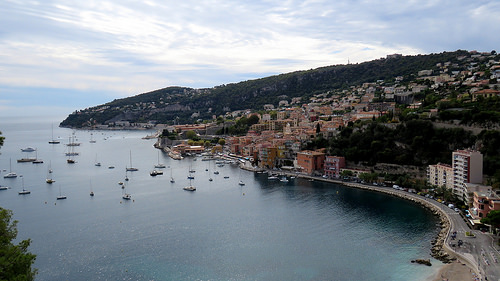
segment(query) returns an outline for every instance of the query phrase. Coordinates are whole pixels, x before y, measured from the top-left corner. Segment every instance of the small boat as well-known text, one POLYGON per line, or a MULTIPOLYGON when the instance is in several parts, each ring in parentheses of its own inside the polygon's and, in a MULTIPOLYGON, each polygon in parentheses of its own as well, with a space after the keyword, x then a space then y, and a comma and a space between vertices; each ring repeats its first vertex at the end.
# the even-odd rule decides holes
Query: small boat
POLYGON ((224 176, 224 179, 228 179, 230 177, 228 176, 224 176))
POLYGON ((46 181, 46 183, 51 184, 55 182, 56 181, 50 178, 47 178, 46 181))
POLYGON ((128 193, 124 193, 122 197, 124 200, 131 200, 131 194, 128 193))
POLYGON ((213 181, 213 180, 210 176, 209 181, 213 181))
POLYGON ((130 167, 126 167, 126 171, 138 171, 138 168, 134 168, 132 164, 131 150, 130 152, 130 167))
POLYGON ((67 163, 69 164, 73 164, 77 162, 73 159, 67 159, 67 163))
POLYGON ((287 178, 285 176, 281 178, 280 181, 283 182, 289 182, 287 178))
POLYGON ((56 197, 57 200, 61 200, 66 199, 68 198, 66 196, 61 194, 61 187, 59 187, 59 192, 60 190, 59 194, 60 195, 56 197))
POLYGON ((89 143, 96 143, 96 140, 93 139, 93 133, 91 133, 91 137, 89 141, 89 143))
POLYGON ((163 171, 159 170, 152 170, 154 171, 150 172, 151 177, 152 176, 163 175, 163 171))
POLYGON ((94 165, 98 167, 102 166, 101 165, 101 163, 97 161, 97 153, 96 155, 95 164, 94 165))
POLYGON ((108 166, 108 169, 114 169, 116 167, 112 166, 108 166))
POLYGON ((17 160, 18 163, 21 163, 32 162, 36 161, 36 158, 32 158, 28 157, 26 158, 22 158, 17 160))
POLYGON ((188 179, 192 180, 193 178, 194 180, 194 176, 190 175, 188 175, 187 178, 188 179))
POLYGON ((30 194, 30 191, 26 190, 23 188, 23 190, 18 192, 19 195, 23 195, 30 194))
POLYGON ((53 132, 53 124, 52 126, 52 140, 47 143, 52 144, 58 144, 61 142, 58 140, 54 139, 53 132))
POLYGON ((90 196, 93 197, 94 195, 94 194, 91 181, 90 182, 90 188, 91 192, 90 190, 90 196))
POLYGON ((17 176, 18 175, 14 172, 10 172, 6 174, 2 177, 7 178, 16 178, 17 176))
POLYGON ((216 175, 220 173, 216 170, 215 172, 214 170, 214 174, 216 174, 216 175))
POLYGON ((158 151, 158 163, 153 166, 156 168, 160 168, 158 169, 162 168, 166 168, 165 164, 161 163, 160 162, 159 155, 160 157, 160 151, 158 151))
POLYGON ((240 180, 238 184, 241 186, 244 186, 246 184, 244 182, 240 180))
POLYGON ((5 190, 9 189, 9 187, 0 185, 0 190, 5 190))
POLYGON ((272 175, 267 178, 270 180, 274 180, 279 179, 279 178, 273 175, 272 175))
POLYGON ((36 151, 36 149, 32 147, 25 147, 27 148, 22 148, 21 151, 24 152, 32 152, 36 151))
POLYGON ((174 169, 170 169, 171 173, 171 175, 170 182, 172 183, 176 182, 175 181, 173 177, 173 173, 172 170, 174 169))
POLYGON ((118 181, 118 185, 122 185, 123 187, 124 183, 120 181, 119 183, 118 181))
POLYGON ((191 185, 184 187, 183 189, 187 191, 196 191, 196 187, 195 187, 191 185))
POLYGON ((11 165, 11 158, 9 163, 10 167, 9 173, 6 174, 2 177, 7 178, 16 178, 17 176, 18 175, 14 172, 12 172, 11 165))
POLYGON ((30 191, 25 189, 24 184, 24 179, 21 175, 22 179, 22 191, 19 191, 18 194, 21 195, 25 195, 30 194, 30 191))

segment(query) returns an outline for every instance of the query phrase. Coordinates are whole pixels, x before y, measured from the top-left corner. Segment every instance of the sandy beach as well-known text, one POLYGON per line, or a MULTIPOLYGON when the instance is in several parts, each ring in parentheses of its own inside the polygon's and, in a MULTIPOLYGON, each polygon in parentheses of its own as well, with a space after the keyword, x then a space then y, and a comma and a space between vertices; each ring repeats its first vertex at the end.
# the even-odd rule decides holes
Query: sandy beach
POLYGON ((445 264, 431 280, 434 281, 471 281, 475 280, 475 275, 471 269, 464 263, 458 260, 449 264, 445 264))

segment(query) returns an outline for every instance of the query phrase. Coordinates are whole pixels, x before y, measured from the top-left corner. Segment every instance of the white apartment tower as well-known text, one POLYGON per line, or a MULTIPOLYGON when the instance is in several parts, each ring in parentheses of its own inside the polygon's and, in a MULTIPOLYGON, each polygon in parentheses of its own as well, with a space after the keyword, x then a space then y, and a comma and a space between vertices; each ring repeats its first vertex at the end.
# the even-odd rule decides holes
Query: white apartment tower
POLYGON ((467 194, 466 183, 482 183, 483 175, 483 155, 479 151, 471 150, 458 150, 453 152, 452 157, 453 179, 453 191, 459 198, 463 198, 467 194))

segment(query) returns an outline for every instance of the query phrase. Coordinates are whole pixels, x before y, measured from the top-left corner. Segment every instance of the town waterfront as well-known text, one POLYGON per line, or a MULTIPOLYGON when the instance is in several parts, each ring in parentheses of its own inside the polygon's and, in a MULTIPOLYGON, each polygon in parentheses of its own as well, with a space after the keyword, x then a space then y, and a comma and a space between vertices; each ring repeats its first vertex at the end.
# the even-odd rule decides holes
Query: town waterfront
POLYGON ((34 266, 40 270, 36 280, 427 280, 442 264, 430 257, 430 242, 438 232, 437 220, 430 212, 408 201, 382 194, 304 179, 292 179, 287 183, 267 179, 267 175, 243 171, 231 163, 218 168, 213 161, 201 161, 202 157, 188 157, 183 160, 173 160, 161 152, 159 158, 166 166, 163 175, 153 177, 148 174, 158 162, 158 149, 153 148, 154 140, 141 139, 152 131, 76 131, 57 127, 59 120, 12 121, 3 119, 0 123, 0 130, 6 139, 0 151, 1 184, 11 188, 0 192, 0 206, 14 211, 14 218, 18 220, 19 239, 32 238, 31 252, 38 255, 34 266), (73 133, 80 146, 76 146, 75 164, 67 164, 67 144, 73 133), (36 157, 43 160, 43 164, 17 163, 17 159, 36 156, 34 152, 24 153, 20 149, 31 146, 37 149, 36 157), (195 192, 183 191, 183 187, 189 184, 188 169, 195 169, 193 184, 198 188, 195 192), (428 257, 435 266, 427 267, 409 261, 428 257), (10 162, 13 171, 24 176, 13 179, 2 178, 10 169, 10 162), (60 140, 61 144, 48 144, 52 137, 52 123, 54 137, 60 140), (49 167, 55 183, 46 184, 49 167), (31 194, 18 195, 24 184, 31 194), (132 165, 140 170, 126 173, 125 168, 132 165), (124 191, 132 195, 132 200, 122 200, 124 191), (55 200, 60 193, 67 196, 67 200, 55 200), (169 181, 171 172, 176 183, 169 181), (244 182, 244 186, 237 185, 240 180, 244 182), (216 168, 220 175, 212 174, 216 168), (94 197, 89 196, 90 191, 95 193, 94 197))

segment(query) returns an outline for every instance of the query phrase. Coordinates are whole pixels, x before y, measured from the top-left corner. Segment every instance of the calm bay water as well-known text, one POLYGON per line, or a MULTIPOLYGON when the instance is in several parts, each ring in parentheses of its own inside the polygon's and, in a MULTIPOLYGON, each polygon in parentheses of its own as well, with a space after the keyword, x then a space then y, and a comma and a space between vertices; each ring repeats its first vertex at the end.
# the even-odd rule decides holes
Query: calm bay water
MULTIPOLYGON (((376 193, 347 188, 341 186, 298 179, 285 183, 267 180, 267 175, 243 171, 232 165, 217 168, 219 175, 214 175, 215 163, 194 158, 176 161, 161 152, 159 160, 167 165, 163 176, 151 177, 149 173, 158 161, 158 151, 152 147, 154 140, 140 139, 151 132, 139 131, 93 131, 94 143, 89 143, 91 132, 58 128, 54 119, 54 138, 60 137, 61 144, 48 144, 52 134, 51 121, 17 122, 1 120, 0 129, 6 139, 0 151, 1 184, 12 188, 0 192, 0 206, 14 211, 14 218, 18 220, 19 239, 32 238, 31 252, 38 254, 35 266, 40 271, 36 280, 424 280, 438 268, 411 264, 410 259, 430 258, 430 240, 437 234, 436 219, 427 211, 406 201, 376 193), (66 164, 66 144, 73 132, 81 145, 74 149, 81 154, 75 157, 77 164, 66 164), (17 159, 36 154, 20 152, 26 146, 36 147, 43 164, 17 163, 17 159), (126 191, 133 195, 131 202, 121 199, 123 190, 117 182, 124 181, 126 168, 131 162, 140 171, 127 173, 130 181, 126 182, 126 191), (189 182, 187 178, 189 168, 194 169, 196 193, 182 190, 189 182), (9 171, 9 158, 14 172, 24 175, 15 179, 4 179, 2 175, 9 171), (53 170, 54 185, 44 183, 50 166, 53 170), (17 193, 23 187, 23 178, 25 187, 32 194, 22 196, 17 193), (60 192, 69 198, 65 200, 55 200, 60 192), (176 182, 169 183, 171 170, 176 182), (240 179, 246 183, 244 187, 237 185, 240 179), (102 162, 101 168, 94 165, 95 161, 102 162), (93 189, 95 197, 88 196, 93 189)), ((440 262, 431 259, 438 267, 440 262)))

